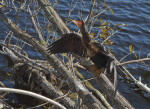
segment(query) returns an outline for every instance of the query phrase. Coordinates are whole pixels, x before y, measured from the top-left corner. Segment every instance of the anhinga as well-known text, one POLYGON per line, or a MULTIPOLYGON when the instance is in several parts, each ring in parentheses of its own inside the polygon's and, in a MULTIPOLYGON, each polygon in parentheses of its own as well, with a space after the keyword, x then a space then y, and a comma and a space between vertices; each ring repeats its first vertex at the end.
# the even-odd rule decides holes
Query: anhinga
POLYGON ((80 56, 85 57, 90 57, 91 61, 97 66, 97 68, 101 70, 102 68, 107 70, 108 74, 109 73, 117 71, 113 68, 115 67, 113 59, 100 43, 94 42, 91 39, 90 35, 84 22, 82 18, 81 17, 81 21, 79 21, 73 20, 73 21, 77 26, 80 30, 82 36, 78 35, 80 34, 72 33, 64 34, 63 37, 56 41, 52 44, 48 46, 48 51, 50 54, 63 53, 74 53, 80 56))

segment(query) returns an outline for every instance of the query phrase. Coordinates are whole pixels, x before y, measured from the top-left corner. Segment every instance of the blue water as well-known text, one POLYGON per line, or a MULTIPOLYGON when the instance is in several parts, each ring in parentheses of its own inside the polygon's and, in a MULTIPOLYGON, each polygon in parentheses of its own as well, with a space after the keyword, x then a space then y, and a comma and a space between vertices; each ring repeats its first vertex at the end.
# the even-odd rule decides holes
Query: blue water
MULTIPOLYGON (((106 4, 108 4, 112 9, 114 13, 115 14, 111 14, 109 13, 111 12, 107 11, 106 12, 101 14, 101 18, 106 21, 110 21, 113 24, 127 24, 129 25, 110 38, 110 40, 114 42, 111 46, 110 46, 116 57, 119 60, 123 57, 129 53, 129 45, 131 44, 133 45, 137 55, 139 58, 139 52, 140 54, 140 58, 144 58, 147 57, 148 53, 150 53, 150 0, 107 0, 106 4), (111 6, 109 4, 112 2, 111 6)), ((130 84, 128 84, 123 81, 119 80, 119 84, 118 86, 119 90, 136 109, 149 109, 150 105, 150 98, 144 93, 140 91, 134 91, 134 86, 130 84)), ((142 81, 148 85, 150 88, 150 66, 146 66, 139 64, 130 64, 125 66, 134 76, 134 77, 138 79, 140 75, 141 77, 142 75, 142 81)), ((79 9, 82 10, 83 18, 84 20, 88 14, 88 11, 90 6, 91 0, 84 0, 85 5, 81 4, 80 0, 74 0, 73 3, 72 8, 72 12, 70 18, 73 19, 79 18, 78 11, 79 9), (76 1, 80 1, 77 4, 76 1), (73 9, 74 5, 76 7, 73 9)), ((68 11, 70 4, 70 0, 58 0, 58 4, 55 7, 63 20, 68 16, 68 11)), ((28 15, 21 14, 19 18, 21 22, 19 26, 20 26, 23 30, 28 23, 27 31, 31 34, 31 35, 36 36, 36 34, 31 23, 28 19, 28 15)), ((31 49, 27 48, 24 49, 28 52, 30 57, 38 58, 42 58, 41 55, 31 49)), ((0 24, 0 40, 4 40, 5 36, 6 36, 6 30, 5 26, 1 23, 0 24)), ((7 66, 9 62, 7 58, 2 55, 0 55, 0 69, 4 66, 7 66)), ((66 24, 72 31, 76 31, 78 30, 73 23, 66 24)), ((135 55, 129 55, 131 56, 127 57, 124 61, 135 59, 135 55)), ((10 70, 6 68, 6 71, 0 70, 1 73, 0 75, 6 77, 3 72, 9 72, 10 70)), ((42 16, 42 11, 40 14, 39 21, 44 24, 42 16)), ((14 15, 12 10, 11 14, 8 14, 11 18, 13 21, 14 15)), ((5 78, 0 78, 0 81, 3 81, 8 87, 8 83, 3 79, 5 78)), ((43 31, 43 33, 46 37, 47 33, 43 31)), ((92 31, 96 32, 99 30, 94 30, 92 31)), ((12 40, 12 43, 16 43, 16 42, 12 40)))

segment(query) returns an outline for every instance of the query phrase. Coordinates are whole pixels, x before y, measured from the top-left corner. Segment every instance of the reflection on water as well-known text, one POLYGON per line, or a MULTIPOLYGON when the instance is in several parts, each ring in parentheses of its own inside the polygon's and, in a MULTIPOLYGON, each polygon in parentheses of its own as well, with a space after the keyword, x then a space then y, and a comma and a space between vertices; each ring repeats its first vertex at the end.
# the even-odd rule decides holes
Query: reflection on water
MULTIPOLYGON (((129 44, 132 44, 135 48, 137 55, 140 53, 140 58, 145 58, 150 51, 150 24, 149 26, 150 20, 150 0, 111 0, 113 2, 112 3, 110 7, 113 9, 114 13, 113 15, 108 12, 104 13, 102 17, 104 19, 102 20, 110 21, 114 24, 120 24, 124 23, 129 25, 124 29, 122 30, 110 39, 114 42, 112 46, 111 45, 112 50, 117 58, 120 59, 124 56, 128 54, 129 52, 128 48, 129 44), (141 48, 141 53, 140 51, 141 48)), ((129 87, 129 85, 125 83, 120 81, 118 87, 121 92, 131 103, 136 109, 148 109, 150 106, 150 98, 145 94, 139 91, 134 91, 132 86, 129 87)), ((128 65, 126 66, 132 73, 137 79, 141 76, 142 76, 143 81, 147 83, 149 87, 150 85, 150 68, 149 66, 145 66, 138 64, 131 64, 133 65, 128 65)), ((59 5, 56 6, 58 12, 63 19, 65 19, 68 14, 69 4, 71 0, 58 0, 59 5)), ((88 2, 84 2, 86 6, 85 8, 80 2, 75 6, 77 6, 72 12, 70 17, 73 19, 77 17, 78 9, 83 9, 82 13, 85 13, 82 15, 86 15, 88 14, 87 10, 89 10, 91 0, 85 0, 88 2)), ((0 22, 1 27, 0 28, 0 40, 4 40, 5 36, 6 36, 5 31, 6 27, 1 23, 0 22)), ((3 55, 0 55, 0 66, 7 66, 9 62, 3 55)), ((26 48, 27 52, 33 56, 30 57, 35 57, 39 58, 41 55, 26 48)), ((68 24, 68 27, 73 30, 77 30, 77 28, 72 24, 68 24)), ((29 26, 29 29, 28 27, 30 33, 36 35, 34 30, 30 28, 33 26, 29 26)), ((26 21, 24 21, 24 17, 19 16, 22 21, 21 25, 25 25, 26 21)), ((130 55, 127 60, 134 59, 135 59, 135 55, 130 55)), ((5 71, 2 70, 2 67, 0 67, 0 75, 2 75, 5 71)), ((6 81, 2 78, 0 78, 0 81, 6 81)), ((110 1, 109 3, 110 0, 106 0, 109 2, 107 2, 109 5, 110 1)), ((84 19, 87 16, 83 16, 84 19)), ((72 7, 75 5, 74 2, 72 7)), ((10 16, 13 16, 13 12, 12 15, 10 16)), ((30 25, 30 22, 28 22, 29 24, 30 25)))

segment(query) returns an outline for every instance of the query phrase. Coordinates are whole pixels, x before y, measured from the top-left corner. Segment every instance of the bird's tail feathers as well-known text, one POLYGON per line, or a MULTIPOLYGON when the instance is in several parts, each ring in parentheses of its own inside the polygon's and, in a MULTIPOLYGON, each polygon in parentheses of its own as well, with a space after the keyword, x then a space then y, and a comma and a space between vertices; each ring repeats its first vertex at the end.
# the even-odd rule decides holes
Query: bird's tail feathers
POLYGON ((110 58, 109 59, 109 60, 106 70, 107 68, 106 72, 107 70, 107 74, 112 75, 113 75, 113 79, 111 80, 113 80, 114 88, 114 94, 113 92, 114 98, 117 92, 117 72, 116 65, 117 65, 114 59, 112 57, 110 58))

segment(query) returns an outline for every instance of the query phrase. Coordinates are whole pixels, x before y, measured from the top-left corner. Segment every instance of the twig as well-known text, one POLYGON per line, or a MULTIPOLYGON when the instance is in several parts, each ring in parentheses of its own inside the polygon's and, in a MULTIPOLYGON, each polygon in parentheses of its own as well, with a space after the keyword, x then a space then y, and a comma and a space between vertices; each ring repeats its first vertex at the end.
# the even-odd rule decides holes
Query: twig
POLYGON ((88 70, 86 68, 78 63, 74 63, 73 66, 84 70, 88 70))
MULTIPOLYGON (((115 60, 118 64, 117 68, 118 67, 123 73, 124 71, 126 75, 127 74, 132 80, 140 89, 144 91, 150 95, 150 88, 143 84, 140 79, 138 80, 136 80, 128 70, 121 65, 120 64, 117 60, 116 58, 115 60)), ((142 59, 147 59, 148 58, 144 58, 142 59)), ((150 59, 149 57, 148 59, 150 59)), ((136 59, 135 61, 137 61, 136 59)), ((142 60, 142 61, 143 61, 144 60, 142 60)))
POLYGON ((28 11, 30 15, 30 17, 32 21, 34 27, 39 37, 40 41, 44 41, 43 37, 40 31, 37 26, 32 13, 28 4, 28 11))
POLYGON ((121 58, 119 62, 120 62, 124 59, 131 54, 133 53, 130 53, 126 55, 122 58, 121 58))
POLYGON ((27 13, 27 11, 23 9, 18 8, 14 7, 16 8, 10 6, 4 5, 6 4, 1 3, 2 6, 6 8, 15 9, 17 12, 17 10, 21 10, 23 12, 27 13))
POLYGON ((49 103, 50 102, 47 102, 42 104, 32 107, 26 109, 35 109, 43 106, 49 103))
POLYGON ((117 64, 120 66, 128 64, 141 62, 144 61, 150 61, 150 58, 142 58, 144 59, 133 60, 121 63, 117 64))
MULTIPOLYGON (((15 25, 16 24, 18 19, 20 10, 21 9, 22 1, 24 0, 21 0, 19 7, 19 11, 18 9, 15 21, 15 25)), ((9 45, 13 35, 13 33, 12 31, 8 40, 7 46, 9 47, 9 45)), ((12 3, 13 3, 13 2, 12 1, 12 3)), ((14 4, 14 6, 15 6, 15 5, 14 4)))
MULTIPOLYGON (((9 93, 5 93, 2 95, 0 95, 0 99, 4 98, 4 96, 5 96, 9 93)), ((5 85, 4 84, 0 82, 0 87, 5 87, 5 85)))
POLYGON ((90 18, 92 14, 93 9, 95 1, 96 0, 91 0, 91 5, 89 13, 85 21, 86 21, 86 25, 88 26, 90 19, 90 18))
POLYGON ((66 109, 64 106, 53 100, 38 94, 31 92, 23 90, 10 88, 0 88, 0 92, 5 92, 16 93, 30 96, 34 97, 39 99, 53 104, 62 109, 66 109))
POLYGON ((147 59, 150 55, 150 52, 147 56, 147 59))
MULTIPOLYGON (((11 56, 15 56, 21 59, 18 59, 17 61, 28 63, 27 62, 30 63, 29 65, 32 66, 35 65, 38 66, 39 68, 36 68, 37 70, 40 70, 39 68, 41 68, 44 69, 45 71, 51 72, 51 69, 48 68, 36 62, 37 62, 19 53, 18 51, 15 50, 15 49, 12 49, 12 48, 7 48, 5 44, 3 44, 0 42, 0 45, 3 45, 3 51, 4 51, 4 53, 7 51, 7 54, 8 54, 8 49, 10 50, 9 52, 13 52, 11 53, 11 56), (4 45, 6 48, 4 48, 4 45), (32 65, 30 65, 31 63, 32 65)), ((16 59, 16 58, 12 58, 12 59, 16 59)), ((35 67, 34 67, 35 68, 35 67)))
POLYGON ((140 87, 141 90, 143 90, 148 93, 149 97, 150 95, 150 88, 148 87, 147 86, 147 85, 142 83, 141 81, 141 77, 139 77, 139 80, 135 81, 135 84, 139 87, 140 87))
POLYGON ((97 17, 107 10, 108 8, 107 6, 104 10, 97 14, 98 15, 93 16, 93 18, 97 17))
POLYGON ((66 18, 66 23, 67 23, 71 13, 71 8, 73 0, 71 0, 69 10, 67 20, 66 18))
POLYGON ((126 27, 124 25, 123 27, 113 33, 108 37, 101 43, 103 45, 105 41, 106 41, 112 37, 113 35, 117 33, 124 28, 126 27))

